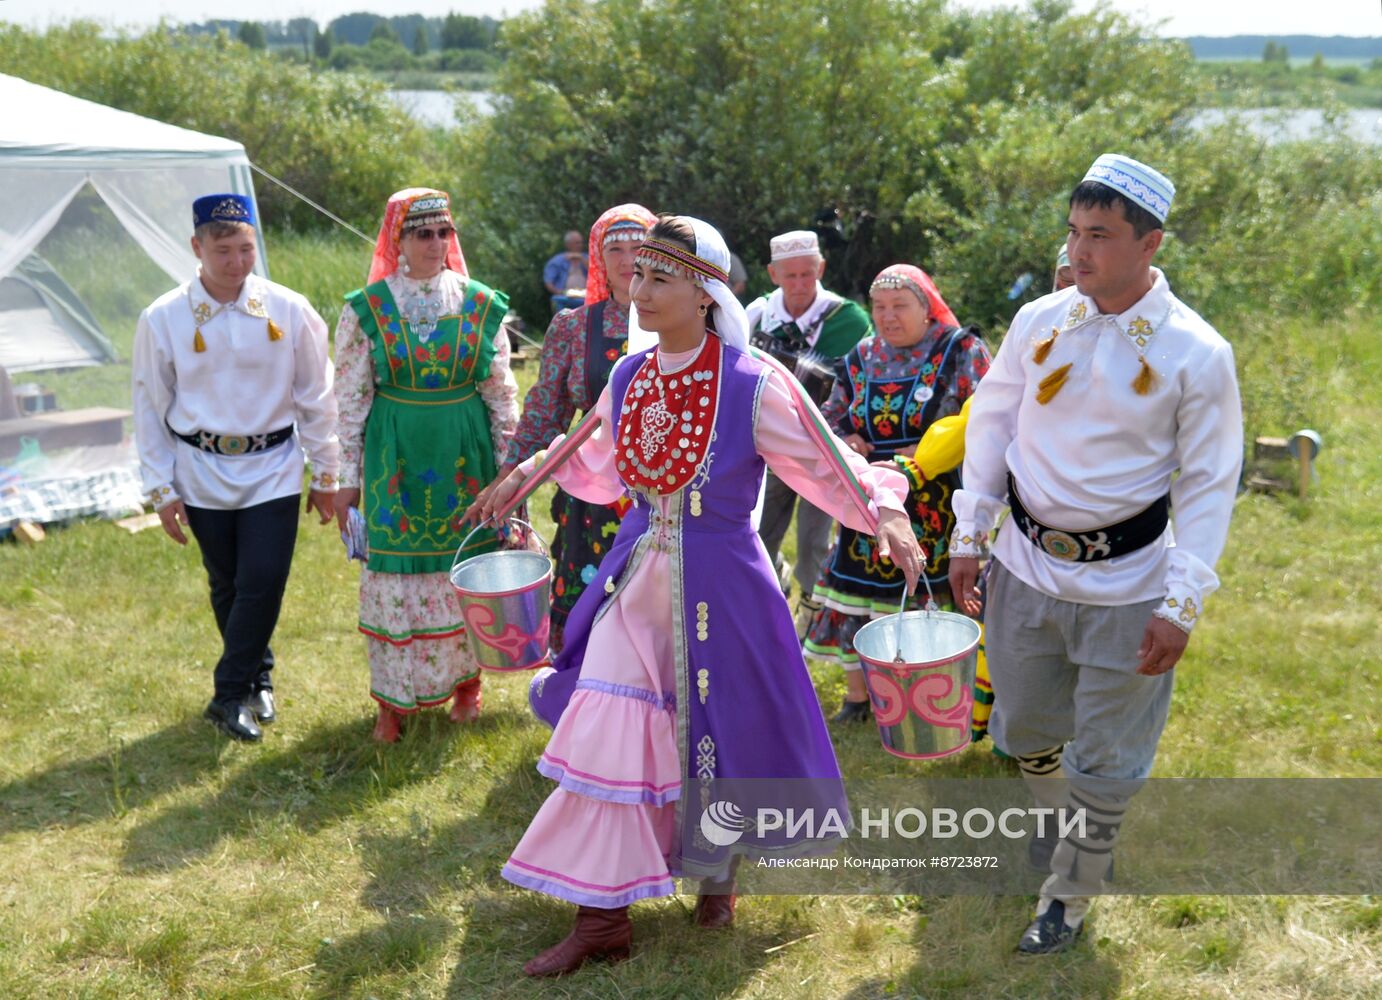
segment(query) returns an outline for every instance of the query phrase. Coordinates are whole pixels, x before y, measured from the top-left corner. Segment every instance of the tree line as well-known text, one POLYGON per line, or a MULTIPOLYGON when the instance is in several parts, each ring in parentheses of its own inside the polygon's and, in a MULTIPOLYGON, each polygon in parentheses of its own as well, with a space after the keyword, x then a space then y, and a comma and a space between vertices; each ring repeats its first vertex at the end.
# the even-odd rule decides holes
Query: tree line
POLYGON ((370 13, 352 13, 335 18, 322 28, 315 19, 306 17, 263 22, 216 19, 185 25, 181 30, 191 35, 216 35, 223 32, 254 50, 300 51, 305 60, 336 64, 334 68, 417 68, 417 63, 407 58, 440 53, 467 54, 454 59, 433 60, 433 68, 483 71, 494 68, 493 54, 502 22, 488 16, 469 16, 453 12, 441 17, 428 17, 418 14, 387 16, 370 13), (352 49, 362 50, 354 55, 341 56, 352 49))
MULTIPOLYGON (((567 228, 585 229, 607 206, 635 199, 656 210, 700 215, 718 226, 749 265, 753 290, 765 289, 768 239, 776 232, 819 225, 830 237, 828 284, 860 296, 881 267, 906 260, 929 270, 961 318, 997 332, 1025 300, 1042 292, 1064 232, 1067 193, 1099 152, 1118 151, 1157 165, 1179 186, 1161 259, 1179 294, 1209 318, 1239 309, 1313 314, 1382 308, 1382 156, 1334 131, 1306 143, 1271 145, 1234 121, 1206 132, 1187 125, 1211 86, 1182 42, 1151 38, 1145 25, 1105 8, 1078 14, 1063 0, 971 13, 934 0, 712 0, 551 0, 542 8, 504 21, 492 115, 430 133, 392 104, 381 84, 354 73, 320 73, 237 43, 226 35, 192 37, 161 31, 111 36, 94 23, 35 31, 0 24, 0 69, 86 98, 244 143, 252 160, 369 233, 390 191, 418 183, 451 191, 470 264, 478 276, 507 292, 528 321, 541 324, 549 313, 539 271, 567 228), (1023 273, 1037 276, 1025 292, 1009 297, 1023 273)), ((268 225, 307 230, 331 225, 277 187, 257 186, 268 225)))

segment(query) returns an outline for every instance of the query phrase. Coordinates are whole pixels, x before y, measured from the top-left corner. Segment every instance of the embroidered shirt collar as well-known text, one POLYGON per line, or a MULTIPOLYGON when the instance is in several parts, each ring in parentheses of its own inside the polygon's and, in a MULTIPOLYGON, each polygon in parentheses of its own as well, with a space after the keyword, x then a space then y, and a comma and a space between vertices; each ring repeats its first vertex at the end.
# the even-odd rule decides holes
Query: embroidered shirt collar
POLYGON ((1166 277, 1159 268, 1152 267, 1153 285, 1145 295, 1125 311, 1118 314, 1100 314, 1094 300, 1076 292, 1065 318, 1064 327, 1068 330, 1078 325, 1102 319, 1110 321, 1140 350, 1146 347, 1149 339, 1162 325, 1169 313, 1174 300, 1166 277))
POLYGON ((262 278, 255 274, 248 275, 243 283, 238 297, 232 302, 222 303, 215 300, 202 282, 200 268, 198 274, 188 285, 188 298, 195 320, 200 326, 221 312, 241 312, 249 316, 260 318, 267 317, 265 288, 262 278))

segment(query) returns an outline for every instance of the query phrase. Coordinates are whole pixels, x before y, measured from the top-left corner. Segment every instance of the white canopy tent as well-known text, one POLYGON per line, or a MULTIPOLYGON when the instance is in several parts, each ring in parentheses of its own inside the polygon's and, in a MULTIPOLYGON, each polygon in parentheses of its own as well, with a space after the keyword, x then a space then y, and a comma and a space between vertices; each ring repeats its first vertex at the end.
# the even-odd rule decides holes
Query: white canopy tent
MULTIPOLYGON (((0 288, 33 280, 40 243, 68 250, 92 238, 107 240, 123 228, 139 249, 122 239, 62 257, 49 283, 62 276, 76 288, 96 288, 103 323, 112 323, 118 361, 127 362, 138 307, 123 294, 118 310, 108 290, 140 288, 140 302, 196 275, 197 261, 191 250, 192 202, 201 195, 229 192, 255 197, 250 164, 242 144, 159 122, 0 74, 0 106, 6 110, 0 137, 0 288), (98 207, 104 229, 88 229, 96 197, 110 213, 98 207), (172 281, 159 288, 159 271, 172 281)), ((87 514, 113 515, 137 509, 141 502, 137 460, 124 425, 129 403, 129 372, 123 364, 110 365, 112 350, 66 351, 59 323, 44 323, 33 301, 12 295, 0 302, 0 366, 9 357, 16 372, 41 373, 42 385, 15 387, 51 390, 58 413, 0 414, 0 537, 17 521, 54 521, 87 514)), ((268 276, 261 231, 257 270, 268 276)), ((1 366, 0 382, 9 382, 1 366)))
MULTIPOLYGON (((242 144, 163 123, 68 95, 12 76, 0 75, 0 104, 7 112, 0 134, 0 234, 0 279, 7 275, 39 245, 83 186, 89 183, 132 237, 169 277, 180 283, 196 275, 196 260, 190 250, 191 202, 203 194, 230 192, 254 197, 250 164, 242 144)), ((258 269, 268 273, 261 233, 258 269)))

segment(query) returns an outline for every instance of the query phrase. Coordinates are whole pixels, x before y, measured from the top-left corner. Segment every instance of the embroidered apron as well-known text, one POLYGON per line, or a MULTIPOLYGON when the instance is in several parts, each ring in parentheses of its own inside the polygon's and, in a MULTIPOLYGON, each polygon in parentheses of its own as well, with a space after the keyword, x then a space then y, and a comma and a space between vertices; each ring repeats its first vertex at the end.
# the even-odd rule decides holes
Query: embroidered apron
MULTIPOLYGON (((899 450, 917 444, 936 417, 953 383, 958 357, 953 347, 964 331, 952 328, 935 341, 912 374, 894 378, 871 377, 857 347, 849 352, 845 360, 846 389, 850 396, 849 419, 854 431, 875 447, 868 457, 870 462, 890 461, 899 450)), ((879 559, 875 538, 842 525, 823 583, 830 591, 876 605, 875 610, 896 609, 906 586, 903 574, 893 562, 879 559)), ((934 586, 948 582, 948 543, 955 522, 950 498, 959 485, 959 475, 950 471, 909 490, 907 508, 917 540, 928 555, 924 573, 934 586)))
MULTIPOLYGON (((460 519, 481 489, 493 479, 497 470, 487 408, 476 386, 487 378, 495 349, 494 339, 507 309, 507 296, 469 278, 460 312, 442 317, 424 344, 404 319, 385 281, 380 281, 346 296, 370 341, 376 381, 374 398, 366 425, 361 508, 368 524, 369 570, 410 574, 448 571, 465 534, 460 519)), ((461 558, 494 548, 495 532, 487 529, 473 536, 461 558)))

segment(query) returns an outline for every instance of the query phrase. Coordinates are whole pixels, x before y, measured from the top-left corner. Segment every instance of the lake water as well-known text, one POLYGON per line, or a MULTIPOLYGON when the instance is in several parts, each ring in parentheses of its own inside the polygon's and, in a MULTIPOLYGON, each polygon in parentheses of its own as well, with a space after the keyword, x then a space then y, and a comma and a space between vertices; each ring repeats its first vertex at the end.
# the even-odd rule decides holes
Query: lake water
MULTIPOLYGON (((1205 128, 1221 123, 1230 115, 1240 118, 1257 134, 1272 140, 1304 140, 1318 134, 1325 124, 1323 113, 1317 109, 1284 109, 1254 108, 1233 110, 1209 109, 1195 113, 1190 120, 1192 127, 1205 128)), ((493 112, 493 95, 485 91, 450 92, 417 90, 396 90, 390 92, 391 98, 416 119, 431 127, 447 127, 454 124, 456 101, 468 102, 480 115, 493 112)), ((1349 109, 1341 118, 1339 129, 1357 140, 1382 145, 1382 109, 1349 109)))
MULTIPOLYGON (((1209 109, 1198 112, 1189 121, 1194 128, 1206 128, 1222 123, 1232 115, 1242 119, 1255 134, 1275 141, 1304 140, 1319 135, 1325 124, 1324 113, 1317 109, 1289 109, 1256 108, 1235 110, 1209 109)), ((1346 111, 1332 131, 1339 131, 1357 140, 1382 145, 1382 109, 1355 109, 1346 111)))
POLYGON ((455 111, 458 103, 469 103, 479 114, 486 115, 493 112, 492 95, 485 91, 462 91, 454 92, 419 90, 394 90, 389 92, 390 98, 413 117, 425 125, 432 127, 449 127, 455 124, 455 111))

